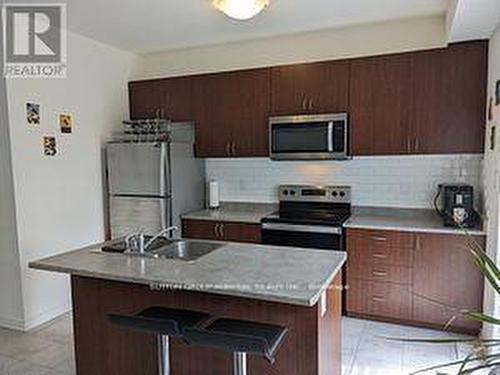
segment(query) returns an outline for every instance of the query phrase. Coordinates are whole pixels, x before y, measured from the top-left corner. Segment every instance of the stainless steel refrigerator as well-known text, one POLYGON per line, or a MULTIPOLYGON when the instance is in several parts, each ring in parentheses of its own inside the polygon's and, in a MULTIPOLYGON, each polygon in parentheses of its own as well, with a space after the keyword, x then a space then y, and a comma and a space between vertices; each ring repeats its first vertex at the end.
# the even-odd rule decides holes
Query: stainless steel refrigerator
POLYGON ((204 207, 204 161, 194 158, 194 131, 193 126, 184 124, 177 126, 173 125, 167 137, 168 141, 156 142, 117 141, 108 143, 106 149, 107 173, 109 201, 109 232, 112 238, 121 237, 142 230, 147 234, 154 235, 162 229, 172 225, 179 226, 179 231, 175 237, 179 237, 181 228, 180 215, 204 207))

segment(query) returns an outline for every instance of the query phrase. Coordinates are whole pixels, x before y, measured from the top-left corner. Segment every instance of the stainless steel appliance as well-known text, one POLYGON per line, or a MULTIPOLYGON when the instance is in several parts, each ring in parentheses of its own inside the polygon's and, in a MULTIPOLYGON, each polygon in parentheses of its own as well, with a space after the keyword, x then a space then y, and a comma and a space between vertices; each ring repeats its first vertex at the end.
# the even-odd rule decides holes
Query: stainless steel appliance
POLYGON ((204 204, 204 165, 202 161, 195 159, 193 150, 194 140, 194 131, 193 124, 169 124, 166 132, 156 136, 157 140, 152 141, 150 136, 140 137, 135 135, 130 139, 125 138, 107 144, 106 151, 109 203, 109 231, 112 238, 120 237, 142 230, 144 234, 153 235, 166 228, 173 226, 180 226, 180 215, 185 212, 202 208, 204 204))
POLYGON ((348 118, 347 113, 340 113, 336 114, 309 115, 297 116, 288 116, 274 117, 270 118, 269 131, 270 158, 276 160, 311 160, 334 159, 346 159, 349 155, 349 139, 348 118))
POLYGON ((473 186, 465 184, 442 184, 437 188, 439 189, 434 202, 435 207, 442 217, 445 226, 470 228, 476 226, 478 223, 478 215, 473 207, 474 203, 473 186), (438 206, 439 197, 441 197, 441 207, 438 206))
POLYGON ((286 185, 279 187, 279 211, 263 218, 261 222, 263 243, 267 244, 330 250, 345 250, 345 242, 343 224, 349 217, 351 212, 351 188, 344 186, 306 186, 286 185))

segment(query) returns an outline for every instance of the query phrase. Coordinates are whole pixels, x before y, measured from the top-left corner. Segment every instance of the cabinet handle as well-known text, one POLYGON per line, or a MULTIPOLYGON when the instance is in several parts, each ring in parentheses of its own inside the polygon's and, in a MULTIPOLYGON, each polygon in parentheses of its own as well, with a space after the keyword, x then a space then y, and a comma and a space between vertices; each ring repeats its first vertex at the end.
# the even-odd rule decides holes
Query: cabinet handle
POLYGON ((307 98, 304 94, 302 102, 302 109, 305 110, 307 109, 307 98))
POLYGON ((378 276, 380 277, 387 276, 387 272, 379 271, 373 271, 372 274, 374 276, 378 276))
POLYGON ((310 98, 309 101, 309 110, 313 110, 313 103, 314 103, 312 98, 310 98))
POLYGON ((372 301, 375 302, 385 302, 385 298, 381 297, 374 296, 373 298, 372 296, 372 301))
POLYGON ((216 223, 213 228, 213 230, 214 238, 218 238, 218 227, 219 225, 220 224, 216 223))
POLYGON ((420 237, 418 236, 417 235, 416 240, 415 246, 416 250, 420 250, 420 237))
POLYGON ((221 239, 223 236, 222 227, 222 223, 217 223, 217 229, 216 238, 221 239))
POLYGON ((236 152, 237 148, 236 146, 236 142, 233 141, 231 145, 231 148, 232 156, 236 156, 236 152))
POLYGON ((221 223, 220 226, 220 237, 221 239, 224 238, 225 234, 224 233, 224 223, 221 223))
POLYGON ((372 257, 375 258, 383 259, 387 258, 387 255, 378 253, 376 253, 372 254, 372 257))
POLYGON ((231 156, 230 151, 230 142, 227 142, 226 145, 226 156, 231 156))
POLYGON ((407 136, 406 149, 407 153, 411 153, 411 137, 409 136, 407 136))
POLYGON ((382 242, 387 241, 387 238, 385 237, 377 236, 373 236, 369 238, 375 241, 379 241, 382 242))
POLYGON ((419 138, 417 137, 416 136, 415 141, 414 151, 417 152, 419 151, 420 145, 419 138))

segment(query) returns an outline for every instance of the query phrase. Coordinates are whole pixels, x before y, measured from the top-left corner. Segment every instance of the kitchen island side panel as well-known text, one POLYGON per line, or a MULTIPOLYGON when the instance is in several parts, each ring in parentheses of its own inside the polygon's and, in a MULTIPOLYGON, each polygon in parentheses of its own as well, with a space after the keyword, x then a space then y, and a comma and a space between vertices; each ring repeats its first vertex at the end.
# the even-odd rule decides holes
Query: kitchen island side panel
MULTIPOLYGON (((73 308, 77 375, 156 375, 158 362, 156 340, 153 335, 132 332, 112 326, 107 317, 108 312, 134 314, 147 307, 158 306, 203 311, 218 317, 226 317, 278 324, 289 328, 289 334, 276 356, 276 362, 272 365, 262 358, 249 356, 249 373, 264 375, 340 375, 341 368, 340 343, 340 289, 333 287, 328 292, 326 316, 321 314, 320 303, 312 307, 306 307, 189 291, 169 290, 152 290, 145 286, 76 276, 72 276, 73 308)), ((232 370, 232 358, 230 354, 216 350, 187 345, 181 341, 174 339, 171 346, 172 373, 192 375, 230 374, 232 370)), ((331 285, 340 285, 340 274, 331 285)))

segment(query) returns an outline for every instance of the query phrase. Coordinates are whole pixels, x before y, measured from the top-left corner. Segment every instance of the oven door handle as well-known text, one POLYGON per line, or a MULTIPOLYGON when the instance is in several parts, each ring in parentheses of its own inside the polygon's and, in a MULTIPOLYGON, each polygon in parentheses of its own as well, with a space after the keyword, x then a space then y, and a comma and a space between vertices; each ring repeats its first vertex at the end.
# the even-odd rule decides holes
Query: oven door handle
POLYGON ((335 234, 339 235, 342 234, 342 229, 339 227, 308 225, 282 224, 281 223, 262 223, 262 229, 267 230, 273 230, 295 232, 315 233, 320 234, 335 234))

